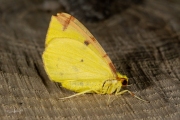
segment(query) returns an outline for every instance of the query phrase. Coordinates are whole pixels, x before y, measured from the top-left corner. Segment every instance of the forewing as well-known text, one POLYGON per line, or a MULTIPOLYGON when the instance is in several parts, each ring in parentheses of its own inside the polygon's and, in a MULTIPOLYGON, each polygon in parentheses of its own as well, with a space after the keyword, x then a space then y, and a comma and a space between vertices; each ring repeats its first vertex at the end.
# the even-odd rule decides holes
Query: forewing
POLYGON ((86 45, 87 46, 101 59, 107 64, 105 65, 110 67, 108 68, 111 69, 112 74, 116 77, 117 77, 116 72, 116 70, 109 57, 98 42, 94 37, 77 19, 70 15, 66 13, 58 13, 57 16, 52 16, 46 39, 46 46, 55 38, 67 38, 72 39, 86 45))
POLYGON ((66 38, 54 38, 49 43, 46 47, 46 48, 43 54, 43 60, 45 69, 50 79, 57 82, 62 82, 65 80, 92 80, 90 81, 97 80, 97 79, 102 80, 113 79, 114 77, 111 71, 111 69, 109 69, 109 65, 107 65, 105 61, 101 58, 92 50, 85 44, 74 39, 66 38))

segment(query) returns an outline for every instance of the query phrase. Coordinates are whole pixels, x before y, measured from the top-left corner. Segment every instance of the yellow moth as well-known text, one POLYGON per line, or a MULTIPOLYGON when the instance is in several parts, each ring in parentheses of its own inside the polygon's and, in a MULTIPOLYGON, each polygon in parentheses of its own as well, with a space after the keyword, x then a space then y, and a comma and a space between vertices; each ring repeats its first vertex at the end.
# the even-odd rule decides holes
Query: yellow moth
POLYGON ((143 100, 136 96, 131 92, 129 90, 125 90, 121 91, 121 86, 126 86, 128 82, 128 78, 124 75, 117 72, 112 62, 109 57, 101 46, 91 33, 74 17, 66 13, 58 13, 57 16, 52 16, 48 30, 45 43, 45 50, 42 56, 43 61, 45 70, 48 75, 50 80, 61 83, 63 87, 72 91, 78 92, 77 94, 64 98, 68 98, 87 93, 108 94, 112 94, 119 95, 128 92, 132 95, 141 100, 143 100))

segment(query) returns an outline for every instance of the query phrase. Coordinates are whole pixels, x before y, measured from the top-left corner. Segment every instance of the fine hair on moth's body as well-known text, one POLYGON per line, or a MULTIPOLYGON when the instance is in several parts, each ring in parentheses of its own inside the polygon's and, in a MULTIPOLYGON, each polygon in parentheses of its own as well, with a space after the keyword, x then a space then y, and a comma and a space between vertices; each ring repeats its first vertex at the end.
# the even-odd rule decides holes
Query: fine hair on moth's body
POLYGON ((62 99, 70 98, 79 95, 87 93, 107 94, 111 94, 120 95, 126 92, 130 93, 132 95, 140 100, 146 101, 138 97, 128 90, 121 91, 122 86, 127 86, 128 82, 127 76, 120 74, 116 69, 110 58, 95 38, 77 19, 70 15, 66 13, 58 13, 57 16, 52 16, 50 24, 48 30, 45 43, 45 50, 42 56, 45 70, 50 80, 61 83, 63 87, 73 91, 77 92, 77 94, 67 97, 61 98, 62 99))

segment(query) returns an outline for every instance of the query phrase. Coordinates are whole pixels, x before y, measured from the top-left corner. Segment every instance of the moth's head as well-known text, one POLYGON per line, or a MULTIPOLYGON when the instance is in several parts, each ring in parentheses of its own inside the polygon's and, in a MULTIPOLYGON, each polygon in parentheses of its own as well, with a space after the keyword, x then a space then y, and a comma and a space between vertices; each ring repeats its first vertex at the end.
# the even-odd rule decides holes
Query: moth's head
POLYGON ((117 80, 121 81, 122 85, 124 86, 128 85, 128 79, 126 75, 123 75, 117 72, 117 80))

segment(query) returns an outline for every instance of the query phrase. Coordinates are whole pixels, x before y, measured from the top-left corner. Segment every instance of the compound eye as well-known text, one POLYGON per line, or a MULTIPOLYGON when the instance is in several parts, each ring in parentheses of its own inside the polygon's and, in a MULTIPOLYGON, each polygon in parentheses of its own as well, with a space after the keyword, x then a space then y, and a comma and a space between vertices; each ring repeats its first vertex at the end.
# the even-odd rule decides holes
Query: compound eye
POLYGON ((122 79, 122 85, 127 85, 128 83, 126 79, 122 79))

